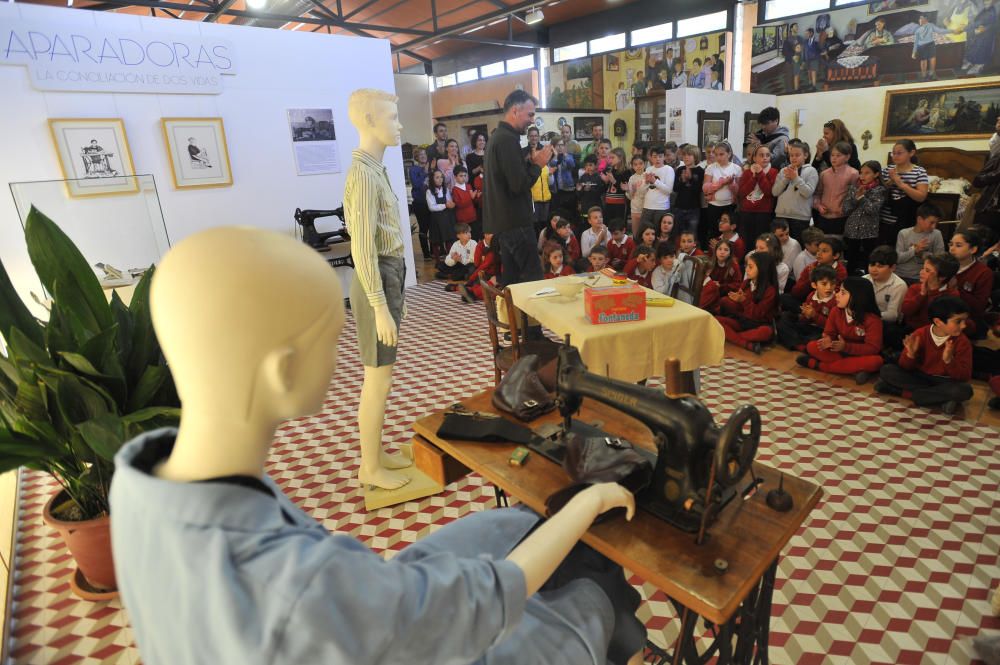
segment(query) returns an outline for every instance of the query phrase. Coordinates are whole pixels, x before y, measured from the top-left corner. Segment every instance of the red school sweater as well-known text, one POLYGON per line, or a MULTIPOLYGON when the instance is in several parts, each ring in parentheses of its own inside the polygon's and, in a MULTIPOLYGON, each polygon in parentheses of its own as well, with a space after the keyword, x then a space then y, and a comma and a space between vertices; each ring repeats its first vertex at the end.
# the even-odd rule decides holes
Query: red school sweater
POLYGON ((476 221, 476 211, 475 206, 470 189, 462 189, 458 187, 454 187, 451 193, 453 202, 455 203, 455 215, 456 223, 465 223, 470 225, 476 221))
POLYGON ((853 356, 860 356, 877 355, 882 351, 883 333, 882 320, 880 316, 876 314, 868 313, 862 321, 847 322, 846 309, 835 307, 827 319, 824 329, 824 335, 835 341, 840 336, 846 343, 843 353, 853 356))
POLYGON ((492 251, 486 253, 487 248, 484 242, 478 242, 474 254, 474 263, 476 267, 475 271, 470 275, 469 281, 478 282, 479 276, 481 275, 488 280, 498 274, 498 266, 496 252, 492 251))
POLYGON ((955 276, 955 286, 960 297, 970 309, 971 319, 981 319, 985 313, 994 283, 994 276, 991 270, 983 263, 976 261, 970 267, 955 276))
POLYGON ((902 369, 919 371, 929 375, 947 377, 956 381, 970 381, 972 374, 972 345, 964 333, 952 338, 954 345, 954 356, 951 363, 945 364, 943 360, 944 343, 939 347, 935 345, 930 332, 932 325, 925 325, 913 333, 919 337, 920 342, 916 358, 911 358, 905 350, 899 359, 899 365, 902 369))
POLYGON ((551 272, 551 266, 546 270, 544 274, 544 279, 553 279, 562 276, 573 275, 574 273, 573 269, 568 265, 564 264, 559 272, 555 273, 551 272))
POLYGON ((716 267, 712 268, 708 275, 719 285, 720 296, 725 296, 732 291, 740 289, 743 281, 742 271, 738 263, 731 259, 728 266, 716 267))
MULTIPOLYGON (((800 274, 798 279, 792 288, 791 294, 800 299, 805 298, 811 289, 811 276, 813 269, 818 265, 817 261, 805 267, 800 274)), ((842 283, 848 276, 846 267, 842 261, 836 260, 832 265, 836 272, 836 277, 838 285, 842 283)))
POLYGON ((652 269, 644 274, 640 274, 638 271, 637 261, 634 257, 627 262, 623 271, 629 279, 636 281, 641 286, 652 289, 651 279, 653 271, 652 269))
POLYGON ((714 314, 718 314, 721 295, 720 292, 719 284, 706 275, 706 280, 702 288, 698 306, 702 309, 714 314))
POLYGON ((635 249, 635 244, 632 238, 625 236, 624 242, 620 245, 616 244, 613 240, 607 244, 609 263, 613 269, 620 271, 623 270, 635 249))
POLYGON ((742 302, 735 302, 727 298, 721 300, 721 308, 724 316, 729 315, 736 315, 764 325, 770 325, 775 317, 778 307, 777 289, 773 286, 767 288, 759 302, 755 302, 753 297, 754 293, 750 288, 751 284, 750 280, 746 280, 740 289, 746 296, 742 302))
POLYGON ((755 175, 749 168, 744 170, 739 181, 737 196, 739 211, 749 213, 766 213, 773 212, 775 208, 775 199, 772 192, 776 179, 778 169, 770 168, 755 175), (758 196, 754 192, 759 188, 760 197, 752 200, 751 195, 758 196))
POLYGON ((725 238, 720 234, 717 238, 720 240, 727 240, 731 245, 731 255, 739 262, 743 261, 745 254, 745 243, 738 233, 734 233, 729 238, 725 238))
POLYGON ((928 312, 929 305, 938 298, 946 295, 959 297, 959 291, 946 286, 934 291, 930 291, 925 295, 921 295, 921 284, 917 283, 910 286, 905 294, 901 308, 904 324, 907 329, 914 330, 931 324, 928 312))
POLYGON ((825 302, 820 302, 816 297, 816 292, 812 291, 807 298, 804 304, 812 307, 814 312, 813 318, 807 319, 800 313, 799 317, 800 321, 822 328, 826 326, 827 320, 831 312, 837 308, 836 304, 832 296, 825 302))

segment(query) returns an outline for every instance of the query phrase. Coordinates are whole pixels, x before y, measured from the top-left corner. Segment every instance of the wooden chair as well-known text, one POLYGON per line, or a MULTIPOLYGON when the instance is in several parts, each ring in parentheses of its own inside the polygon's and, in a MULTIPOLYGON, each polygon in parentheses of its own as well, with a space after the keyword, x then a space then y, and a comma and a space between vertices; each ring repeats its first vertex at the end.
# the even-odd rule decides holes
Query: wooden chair
POLYGON ((509 370, 512 365, 523 356, 533 354, 539 356, 539 367, 543 366, 555 359, 560 345, 548 339, 534 340, 526 340, 522 338, 520 311, 514 307, 509 289, 499 289, 480 276, 480 282, 489 325, 490 338, 492 347, 495 376, 495 383, 499 384, 503 373, 509 370), (510 345, 502 344, 502 332, 509 333, 510 345), (504 316, 499 315, 498 303, 502 303, 504 316))
POLYGON ((705 276, 708 270, 708 261, 703 257, 699 257, 687 255, 684 260, 686 265, 689 262, 693 264, 690 271, 692 275, 691 283, 687 285, 679 283, 675 283, 671 289, 670 296, 676 299, 680 291, 686 294, 691 298, 691 304, 698 308, 700 301, 700 296, 703 288, 705 276))

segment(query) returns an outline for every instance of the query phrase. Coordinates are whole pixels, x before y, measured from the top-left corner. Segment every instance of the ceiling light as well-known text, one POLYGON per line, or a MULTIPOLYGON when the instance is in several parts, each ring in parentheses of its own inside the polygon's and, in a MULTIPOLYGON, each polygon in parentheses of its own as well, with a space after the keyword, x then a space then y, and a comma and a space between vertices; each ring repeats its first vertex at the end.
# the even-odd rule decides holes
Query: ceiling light
POLYGON ((539 9, 535 8, 528 12, 525 17, 525 24, 531 25, 542 22, 544 20, 544 16, 543 12, 539 9))
POLYGON ((254 10, 261 10, 265 8, 268 0, 246 0, 247 8, 254 10))

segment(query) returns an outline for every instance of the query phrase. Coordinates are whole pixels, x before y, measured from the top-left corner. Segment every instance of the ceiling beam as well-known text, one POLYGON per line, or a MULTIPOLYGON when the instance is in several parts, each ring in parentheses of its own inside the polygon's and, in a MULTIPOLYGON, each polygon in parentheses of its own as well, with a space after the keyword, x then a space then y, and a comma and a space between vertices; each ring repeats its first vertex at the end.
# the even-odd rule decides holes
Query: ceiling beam
POLYGON ((89 9, 106 10, 115 8, 132 6, 143 7, 152 7, 158 9, 170 9, 183 12, 187 11, 198 13, 210 13, 213 9, 200 5, 191 5, 179 3, 167 2, 160 2, 157 0, 108 0, 100 4, 80 7, 84 9, 89 9))
POLYGON ((430 35, 417 38, 399 45, 392 48, 393 52, 412 49, 418 46, 446 37, 462 33, 469 29, 489 22, 499 18, 504 18, 517 12, 530 8, 539 4, 539 0, 523 0, 516 4, 481 16, 449 27, 430 35))
POLYGON ((547 46, 546 44, 542 44, 501 38, 482 37, 469 35, 451 35, 446 39, 490 45, 515 47, 520 48, 535 49, 547 46))
POLYGON ((202 22, 215 22, 232 7, 236 0, 222 0, 216 7, 216 9, 211 13, 203 18, 202 22))
POLYGON ((344 17, 345 19, 349 19, 381 0, 368 0, 360 5, 354 9, 348 12, 344 17))

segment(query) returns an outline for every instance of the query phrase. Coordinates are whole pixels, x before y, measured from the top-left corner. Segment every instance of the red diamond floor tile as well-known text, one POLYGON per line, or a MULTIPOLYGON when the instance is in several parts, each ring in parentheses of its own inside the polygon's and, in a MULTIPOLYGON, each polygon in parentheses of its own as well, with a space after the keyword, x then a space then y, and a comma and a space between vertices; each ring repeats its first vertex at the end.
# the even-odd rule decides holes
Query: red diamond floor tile
MULTIPOLYGON (((750 401, 761 409, 765 428, 757 460, 823 485, 824 499, 782 554, 774 595, 770 658, 779 664, 950 663, 965 665, 973 658, 970 637, 982 630, 1000 630, 1000 621, 989 614, 988 595, 1000 579, 1000 497, 1000 445, 995 430, 820 382, 801 374, 785 373, 730 358, 723 366, 703 371, 702 396, 718 420, 726 417, 734 407, 750 401), (838 423, 835 438, 824 423, 838 423)), ((339 366, 322 412, 281 427, 268 463, 269 472, 295 502, 334 532, 352 535, 386 556, 458 517, 493 506, 493 490, 478 476, 467 477, 434 497, 366 514, 355 477, 358 461, 355 419, 362 376, 351 319, 341 337, 339 366)), ((74 567, 59 539, 41 522, 41 510, 56 484, 39 473, 24 472, 20 489, 8 655, 11 663, 137 663, 139 657, 119 602, 89 603, 72 596, 67 580, 74 567)), ((492 374, 482 304, 468 306, 433 282, 408 291, 409 316, 403 323, 395 384, 389 400, 384 438, 393 447, 410 440, 412 421, 429 411, 448 405, 491 384, 492 374)), ((639 611, 655 644, 671 645, 679 627, 673 607, 663 593, 633 577, 645 600, 639 611)))

